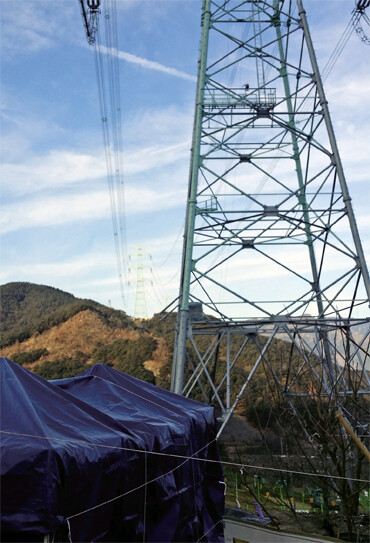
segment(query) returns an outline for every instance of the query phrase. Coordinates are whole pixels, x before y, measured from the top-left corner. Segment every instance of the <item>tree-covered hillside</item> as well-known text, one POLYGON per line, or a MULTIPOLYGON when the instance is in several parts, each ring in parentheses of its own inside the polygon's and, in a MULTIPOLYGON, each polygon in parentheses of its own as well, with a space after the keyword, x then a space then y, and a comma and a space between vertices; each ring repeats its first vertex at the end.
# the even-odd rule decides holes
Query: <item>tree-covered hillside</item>
POLYGON ((0 286, 0 348, 11 345, 17 341, 21 342, 30 337, 35 333, 41 333, 56 325, 66 321, 74 315, 84 310, 89 309, 97 312, 106 323, 112 326, 126 326, 133 323, 123 311, 119 311, 106 307, 91 300, 86 300, 75 297, 71 294, 52 287, 23 282, 13 282, 0 286))
MULTIPOLYGON (((176 313, 156 315, 137 324, 122 311, 111 309, 91 300, 84 300, 55 288, 28 283, 14 282, 1 287, 2 336, 0 346, 2 353, 42 376, 49 379, 73 376, 84 370, 87 364, 104 363, 137 377, 157 384, 169 388, 176 320, 176 313), (159 350, 159 337, 163 348, 159 350)), ((260 416, 271 409, 268 381, 261 365, 258 386, 251 386, 239 409, 253 419, 257 410, 260 416)), ((244 349, 232 374, 232 401, 249 374, 258 355, 256 344, 251 342, 244 349)), ((270 360, 279 375, 283 373, 288 359, 294 355, 298 359, 298 353, 287 342, 274 340, 270 360)), ((226 357, 226 343, 221 343, 217 353, 209 362, 209 368, 216 382, 220 382, 225 371, 226 357)), ((240 348, 242 339, 236 335, 232 340, 231 349, 232 357, 240 348)), ((201 386, 210 402, 212 396, 209 384, 205 380, 201 386)), ((193 392, 194 399, 205 401, 204 395, 198 386, 193 392)), ((200 351, 206 350, 205 338, 198 336, 197 343, 200 351)), ((189 349, 189 356, 194 364, 198 363, 195 352, 189 349)), ((224 384, 219 392, 222 396, 227 392, 224 384)), ((263 345, 266 339, 262 336, 258 341, 263 345)))
POLYGON ((154 383, 157 379, 151 369, 155 370, 158 382, 166 386, 169 378, 160 379, 159 375, 163 359, 167 362, 167 344, 162 339, 160 349, 154 334, 121 311, 106 307, 94 301, 77 298, 73 295, 52 287, 20 282, 14 282, 1 286, 1 333, 0 354, 13 360, 28 369, 47 379, 54 379, 74 376, 84 371, 89 365, 101 362, 138 378, 154 383))

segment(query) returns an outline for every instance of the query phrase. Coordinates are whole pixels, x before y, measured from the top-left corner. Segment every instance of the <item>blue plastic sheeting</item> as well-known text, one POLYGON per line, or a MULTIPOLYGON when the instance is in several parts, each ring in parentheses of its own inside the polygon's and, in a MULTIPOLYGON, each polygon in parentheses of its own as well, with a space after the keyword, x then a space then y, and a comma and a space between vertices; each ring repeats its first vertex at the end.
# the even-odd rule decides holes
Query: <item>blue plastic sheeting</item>
POLYGON ((76 378, 48 382, 3 357, 1 361, 2 441, 1 471, 2 479, 2 531, 44 534, 56 532, 56 540, 66 540, 68 533, 72 541, 78 541, 223 542, 222 518, 224 499, 223 477, 215 438, 216 426, 213 408, 171 393, 100 364, 92 367, 76 378))

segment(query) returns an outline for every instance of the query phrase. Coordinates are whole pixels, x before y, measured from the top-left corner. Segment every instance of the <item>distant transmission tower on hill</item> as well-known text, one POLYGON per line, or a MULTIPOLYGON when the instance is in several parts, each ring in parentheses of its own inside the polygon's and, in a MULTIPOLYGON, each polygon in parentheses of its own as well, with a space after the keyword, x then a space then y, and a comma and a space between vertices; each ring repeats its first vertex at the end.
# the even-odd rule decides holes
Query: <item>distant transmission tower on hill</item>
POLYGON ((277 384, 286 401, 303 392, 297 386, 299 376, 310 374, 311 390, 323 389, 328 396, 335 390, 338 395, 352 394, 355 380, 356 391, 365 392, 370 387, 365 365, 368 355, 369 322, 368 313, 370 291, 369 276, 306 17, 301 0, 286 2, 279 0, 203 0, 201 44, 178 312, 171 386, 176 393, 188 395, 197 388, 204 399, 217 405, 223 429, 261 364, 277 384), (284 377, 277 377, 270 361, 270 349, 278 339, 289 340, 303 362, 293 368, 293 358, 284 361, 284 377), (231 391, 235 369, 246 346, 253 344, 256 356, 247 378, 233 397, 231 391), (237 353, 231 350, 231 339, 239 341, 237 353), (219 363, 219 353, 223 350, 227 362, 219 363))
POLYGON ((145 252, 142 248, 138 247, 135 255, 129 255, 130 264, 129 272, 133 278, 131 282, 136 283, 134 309, 133 316, 136 318, 148 318, 156 307, 163 308, 164 290, 156 271, 154 262, 151 254, 145 252))
MULTIPOLYGON (((144 270, 147 266, 144 265, 144 257, 145 255, 142 248, 138 247, 136 252, 134 264, 129 269, 129 273, 132 269, 135 273, 136 271, 135 278, 136 286, 134 308, 134 318, 147 318, 148 316, 146 299, 145 292, 145 284, 146 280, 144 276, 144 270)), ((134 257, 131 254, 129 258, 130 260, 134 257)))

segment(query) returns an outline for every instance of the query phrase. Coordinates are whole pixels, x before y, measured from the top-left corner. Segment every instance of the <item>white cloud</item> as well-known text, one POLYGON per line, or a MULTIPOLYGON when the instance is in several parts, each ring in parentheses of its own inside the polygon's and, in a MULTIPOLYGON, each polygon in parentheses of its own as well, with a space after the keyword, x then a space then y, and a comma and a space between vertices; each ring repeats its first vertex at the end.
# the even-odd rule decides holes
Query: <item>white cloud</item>
POLYGON ((35 6, 28 2, 22 3, 22 7, 19 2, 14 2, 13 9, 8 9, 3 11, 3 16, 4 22, 3 29, 5 32, 5 38, 3 42, 8 50, 12 52, 20 52, 27 43, 26 53, 34 52, 44 48, 48 48, 52 46, 53 42, 52 38, 55 30, 55 21, 48 26, 44 23, 40 10, 37 15, 34 9, 35 6))
MULTIPOLYGON (((49 284, 52 278, 54 286, 60 285, 60 281, 68 280, 73 277, 78 278, 84 278, 83 283, 86 284, 86 276, 90 278, 90 284, 93 285, 99 280, 91 280, 91 277, 101 273, 106 273, 116 268, 115 252, 94 251, 93 253, 85 253, 77 258, 64 259, 63 261, 54 261, 50 259, 44 262, 32 262, 32 265, 22 265, 9 263, 6 268, 1 270, 0 274, 1 282, 5 283, 8 281, 20 280, 33 281, 37 283, 49 284)), ((118 277, 112 280, 112 282, 118 283, 118 277)))
POLYGON ((2 231, 4 234, 9 232, 37 227, 42 227, 67 223, 77 221, 83 221, 97 219, 108 216, 109 212, 109 204, 108 193, 105 191, 98 191, 87 194, 67 195, 58 195, 34 199, 26 200, 9 204, 3 206, 0 222, 2 231))
POLYGON ((55 46, 60 39, 65 39, 66 32, 66 28, 71 29, 78 23, 82 25, 75 15, 78 15, 78 5, 70 2, 64 2, 63 11, 56 10, 54 5, 48 1, 32 0, 13 0, 10 2, 1 1, 2 37, 2 53, 5 58, 13 57, 17 55, 28 55, 36 53, 42 50, 49 49, 55 46))
MULTIPOLYGON (((109 192, 104 190, 96 190, 96 191, 73 194, 60 194, 8 204, 3 206, 0 222, 2 234, 37 227, 44 227, 84 221, 93 221, 109 217, 110 213, 109 192)), ((185 190, 158 191, 153 189, 134 187, 128 187, 125 192, 126 214, 131 215, 144 214, 176 207, 185 200, 185 190)))
POLYGON ((106 173, 106 168, 103 154, 101 150, 90 155, 66 150, 52 150, 45 156, 38 156, 21 163, 4 164, 2 167, 2 175, 4 182, 4 189, 8 192, 16 195, 33 193, 48 189, 54 189, 59 186, 65 186, 88 180, 92 180, 102 178, 106 173))
MULTIPOLYGON (((23 162, 3 164, 2 168, 3 192, 19 196, 57 188, 84 183, 106 178, 107 174, 107 168, 104 153, 102 149, 97 148, 88 154, 69 150, 51 150, 47 155, 31 158, 23 162)), ((123 161, 124 166, 123 171, 124 176, 143 172, 170 165, 182 159, 187 159, 190 154, 190 140, 170 145, 153 145, 147 148, 133 148, 124 154, 123 161)))
POLYGON ((179 105, 168 104, 168 107, 140 109, 128 117, 124 124, 123 133, 125 145, 130 146, 139 142, 147 147, 153 146, 153 142, 163 145, 171 145, 191 139, 192 124, 194 115, 193 108, 193 104, 179 105))
MULTIPOLYGON (((24 119, 8 105, 2 112, 3 116, 8 117, 13 121, 13 127, 3 139, 3 157, 8 159, 2 163, 1 173, 4 195, 16 195, 29 194, 64 186, 70 186, 106 178, 107 174, 106 158, 104 148, 98 145, 74 148, 50 148, 45 152, 40 152, 39 138, 43 138, 50 126, 45 126, 45 122, 41 119, 37 122, 33 119, 24 119), (30 150, 34 144, 35 150, 33 154, 30 150)), ((184 159, 188 165, 190 157, 192 113, 189 109, 170 106, 166 108, 147 109, 137 112, 125 119, 123 130, 123 176, 152 171, 156 168, 165 167, 184 159)), ((77 140, 82 142, 94 140, 92 136, 74 134, 77 140)), ((62 130, 56 126, 52 126, 54 133, 62 130)), ((95 141, 101 141, 100 133, 95 141)), ((111 151, 111 159, 113 164, 113 153, 111 151)))
POLYGON ((125 163, 124 170, 127 174, 151 170, 155 168, 172 164, 182 159, 186 159, 190 158, 190 141, 184 141, 186 142, 177 143, 173 145, 167 146, 154 145, 151 147, 138 150, 134 150, 124 158, 125 163))

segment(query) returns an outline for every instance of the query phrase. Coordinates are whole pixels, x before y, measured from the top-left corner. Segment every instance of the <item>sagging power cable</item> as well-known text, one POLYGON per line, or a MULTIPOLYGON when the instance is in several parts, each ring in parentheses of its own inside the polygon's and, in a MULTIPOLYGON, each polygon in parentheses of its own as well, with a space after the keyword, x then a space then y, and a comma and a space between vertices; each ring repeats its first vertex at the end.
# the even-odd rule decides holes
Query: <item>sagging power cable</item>
POLYGON ((101 12, 100 5, 102 0, 79 0, 88 43, 94 47, 94 56, 98 95, 102 126, 103 139, 113 230, 118 273, 123 307, 126 308, 125 289, 127 274, 127 250, 125 210, 123 150, 120 79, 117 53, 118 49, 116 4, 116 0, 104 0, 104 33, 99 22, 101 12))

